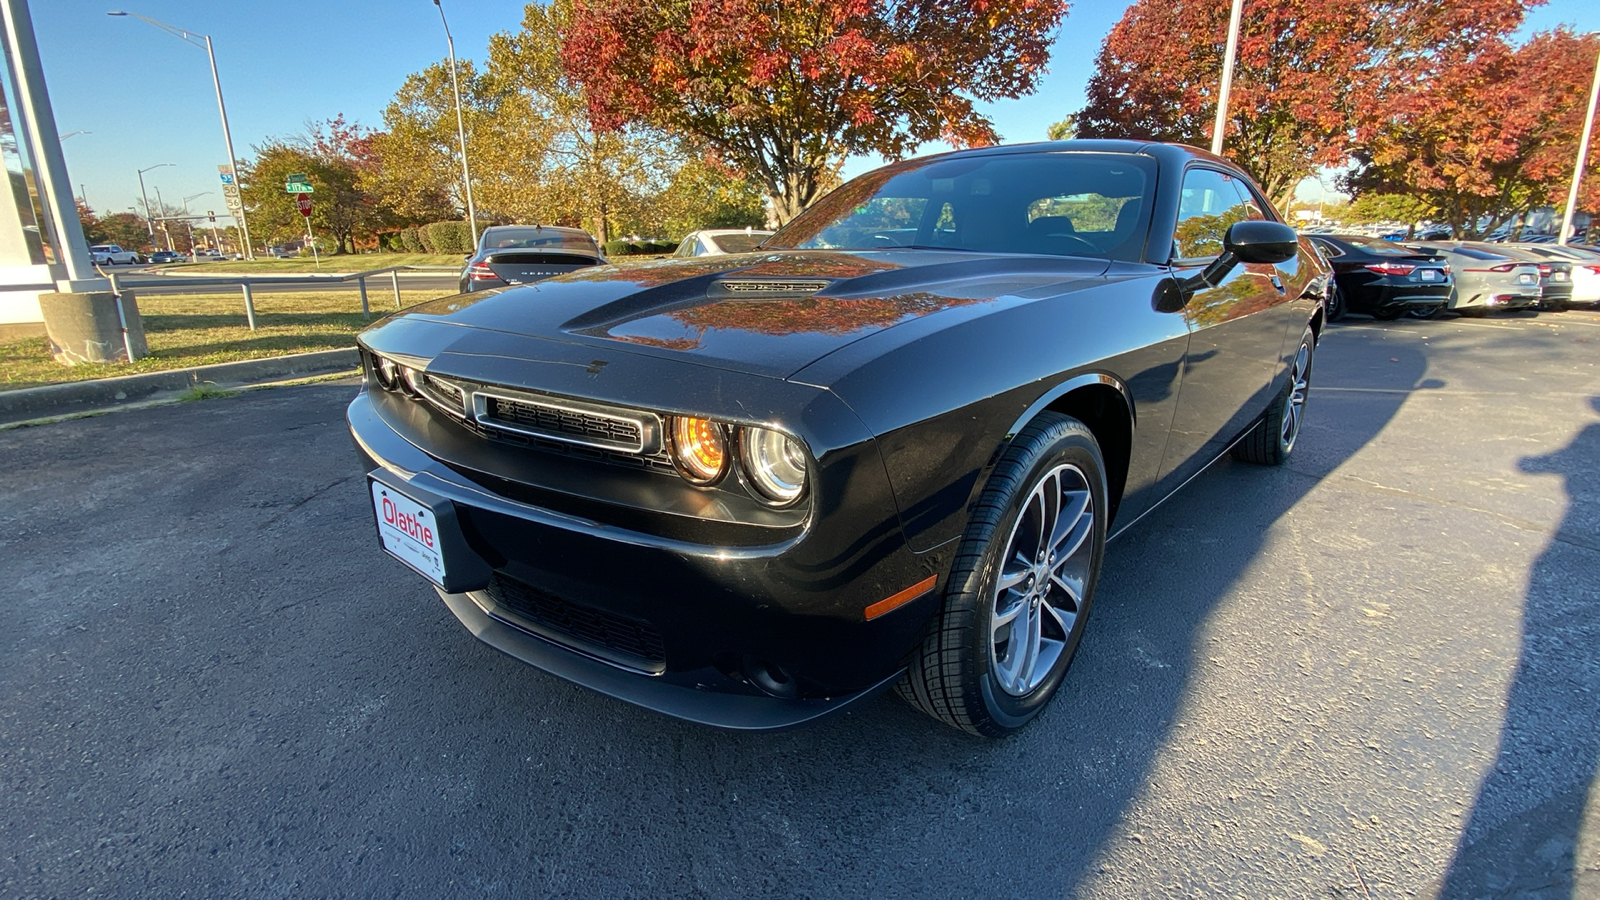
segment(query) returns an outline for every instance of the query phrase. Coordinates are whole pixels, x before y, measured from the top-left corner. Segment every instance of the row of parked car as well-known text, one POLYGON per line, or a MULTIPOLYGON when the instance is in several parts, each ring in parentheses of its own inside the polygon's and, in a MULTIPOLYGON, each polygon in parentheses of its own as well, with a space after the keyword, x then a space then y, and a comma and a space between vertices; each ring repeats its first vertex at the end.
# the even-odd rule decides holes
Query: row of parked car
MULTIPOLYGON (((504 225, 485 228, 481 234, 477 251, 467 258, 460 276, 460 289, 462 293, 536 281, 607 262, 596 239, 583 229, 537 225, 504 225)), ((672 255, 677 258, 727 254, 752 250, 773 232, 747 228, 701 230, 688 234, 672 255)))
POLYGON ((1583 245, 1426 240, 1401 243, 1355 234, 1312 234, 1308 237, 1334 270, 1328 303, 1328 320, 1335 321, 1348 312, 1365 313, 1379 319, 1393 320, 1403 315, 1430 318, 1448 311, 1471 317, 1531 308, 1558 310, 1576 306, 1600 306, 1600 248, 1583 245))

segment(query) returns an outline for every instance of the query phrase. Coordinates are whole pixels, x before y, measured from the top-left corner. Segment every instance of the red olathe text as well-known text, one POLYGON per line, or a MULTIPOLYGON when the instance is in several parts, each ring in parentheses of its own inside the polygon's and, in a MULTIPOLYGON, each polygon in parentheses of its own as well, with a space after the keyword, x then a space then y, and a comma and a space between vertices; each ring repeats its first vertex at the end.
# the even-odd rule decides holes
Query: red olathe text
POLYGON ((434 532, 411 514, 400 512, 395 504, 385 496, 382 500, 382 514, 385 522, 415 539, 430 549, 435 547, 434 532))

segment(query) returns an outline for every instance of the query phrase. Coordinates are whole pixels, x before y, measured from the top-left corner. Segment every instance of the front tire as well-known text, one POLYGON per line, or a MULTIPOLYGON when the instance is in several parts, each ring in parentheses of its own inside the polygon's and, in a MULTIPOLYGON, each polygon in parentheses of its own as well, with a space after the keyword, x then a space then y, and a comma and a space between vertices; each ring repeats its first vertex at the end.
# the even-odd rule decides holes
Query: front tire
POLYGON ((1315 332, 1308 328, 1303 335, 1291 366, 1289 379, 1282 391, 1254 427, 1232 449, 1232 456, 1239 461, 1265 465, 1282 465, 1287 461, 1297 441, 1309 392, 1309 385, 1316 342, 1315 332))
POLYGON ((1102 453, 1091 431, 1077 419, 1046 412, 1017 435, 992 473, 959 547, 945 591, 943 609, 932 622, 896 690, 914 706, 951 726, 982 736, 1000 737, 1022 729, 1043 710, 1063 680, 1084 631, 1101 564, 1106 536, 1107 490, 1102 453))

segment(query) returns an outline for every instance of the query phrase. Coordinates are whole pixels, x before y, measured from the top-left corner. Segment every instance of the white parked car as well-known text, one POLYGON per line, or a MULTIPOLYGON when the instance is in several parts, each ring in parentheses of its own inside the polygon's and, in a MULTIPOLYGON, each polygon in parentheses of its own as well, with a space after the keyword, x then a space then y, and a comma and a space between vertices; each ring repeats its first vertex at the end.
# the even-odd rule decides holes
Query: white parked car
POLYGON ((93 264, 100 265, 136 264, 143 261, 137 252, 132 250, 125 250, 119 245, 111 244, 91 245, 90 250, 93 264))
POLYGON ((692 232, 683 239, 673 255, 680 258, 746 252, 752 250, 774 232, 746 228, 742 229, 717 229, 692 232))
POLYGON ((1566 301, 1567 305, 1600 305, 1600 251, 1553 244, 1522 244, 1517 246, 1549 259, 1570 262, 1572 266, 1570 275, 1573 289, 1571 298, 1566 301))

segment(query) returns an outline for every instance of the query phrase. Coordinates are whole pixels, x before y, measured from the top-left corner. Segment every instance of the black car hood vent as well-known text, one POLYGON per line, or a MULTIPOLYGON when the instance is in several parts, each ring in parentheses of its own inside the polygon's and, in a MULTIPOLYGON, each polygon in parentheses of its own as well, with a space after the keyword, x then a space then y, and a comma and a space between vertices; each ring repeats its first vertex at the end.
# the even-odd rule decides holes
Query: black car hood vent
POLYGON ((709 297, 728 296, 790 296, 815 294, 829 286, 829 281, 819 280, 744 279, 726 279, 713 282, 708 291, 709 297))

